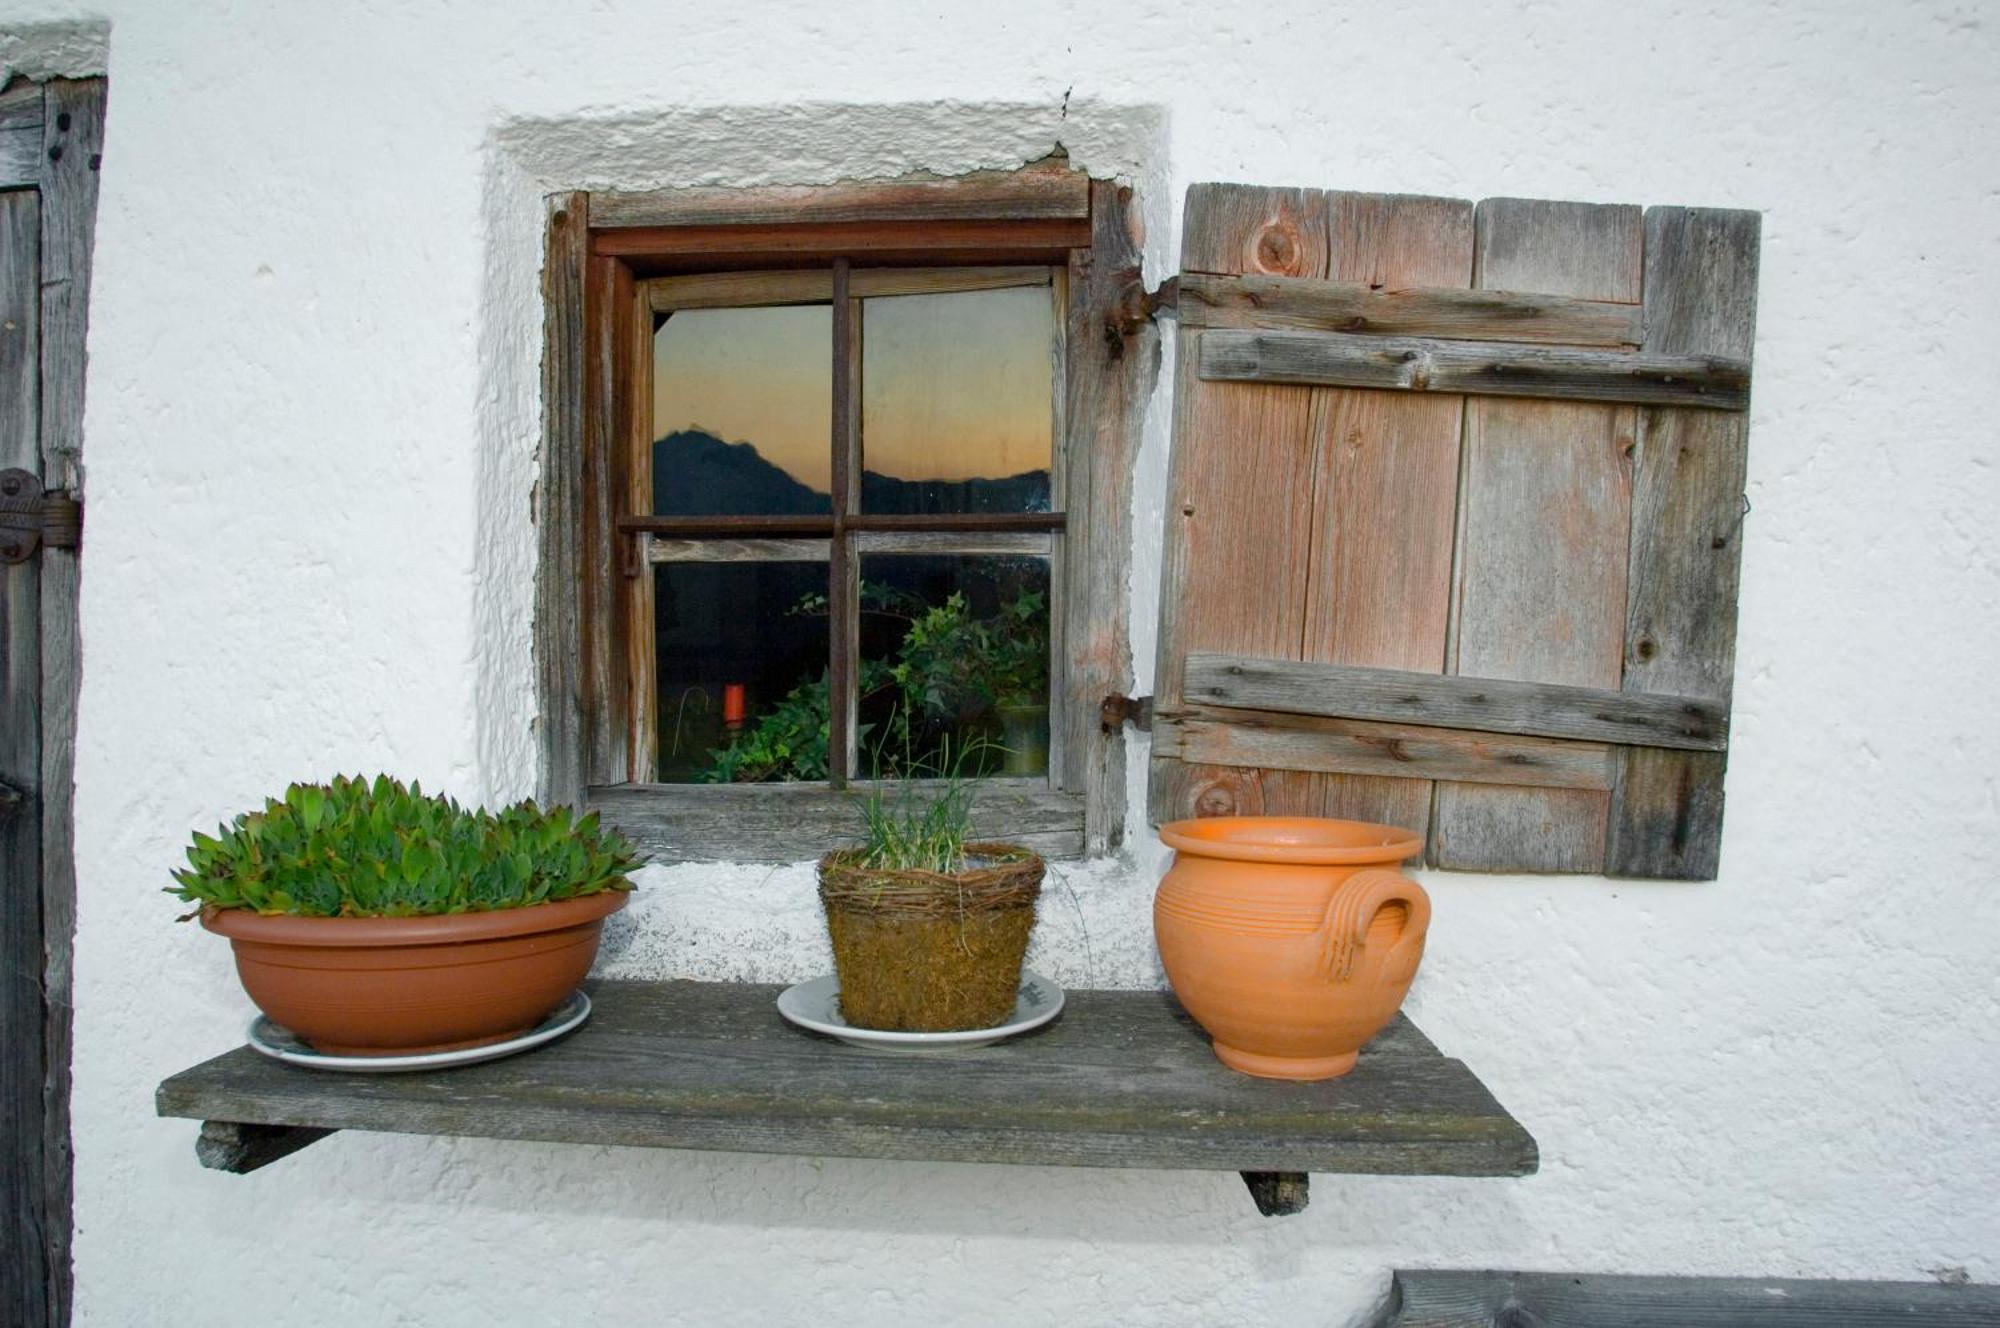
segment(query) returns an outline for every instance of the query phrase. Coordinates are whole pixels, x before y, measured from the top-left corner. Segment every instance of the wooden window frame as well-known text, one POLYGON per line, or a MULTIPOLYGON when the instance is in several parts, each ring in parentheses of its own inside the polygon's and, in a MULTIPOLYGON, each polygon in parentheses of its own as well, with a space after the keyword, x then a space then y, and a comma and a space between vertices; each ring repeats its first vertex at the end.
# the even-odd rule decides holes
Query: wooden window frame
MULTIPOLYGON (((542 799, 599 811, 655 860, 802 861, 852 833, 854 780, 766 785, 715 787, 639 782, 651 768, 645 612, 653 562, 706 555, 693 544, 737 536, 784 543, 742 552, 799 554, 798 541, 830 537, 835 523, 853 542, 848 581, 863 549, 949 541, 1013 553, 1040 539, 1051 562, 1051 720, 1049 776, 985 780, 974 802, 975 829, 1067 857, 1108 852, 1122 841, 1125 797, 1122 731, 1100 720, 1104 700, 1131 690, 1127 582, 1130 536, 1130 469, 1158 355, 1144 310, 1129 191, 1049 161, 1014 172, 804 188, 558 194, 549 198, 545 272, 544 445, 536 502, 539 554, 536 600, 539 790, 542 799), (1022 269, 1042 268, 1057 289, 1062 372, 1052 391, 1056 412, 1050 517, 871 518, 847 509, 830 518, 652 518, 648 468, 652 320, 655 309, 788 302, 823 289, 837 311, 863 294, 901 291, 943 268, 974 288, 1018 282, 1022 269)), ((850 419, 858 407, 836 375, 836 416, 850 419)))

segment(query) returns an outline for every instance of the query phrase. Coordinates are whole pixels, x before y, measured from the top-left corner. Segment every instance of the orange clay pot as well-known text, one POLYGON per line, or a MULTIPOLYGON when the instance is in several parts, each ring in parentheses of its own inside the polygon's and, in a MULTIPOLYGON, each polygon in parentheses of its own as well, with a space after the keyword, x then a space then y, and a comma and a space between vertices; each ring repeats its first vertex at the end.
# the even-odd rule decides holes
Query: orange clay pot
POLYGON ((1155 897, 1156 941, 1174 993, 1210 1036, 1216 1056, 1232 1068, 1258 1077, 1318 1081, 1351 1071, 1360 1047, 1392 1019, 1403 1001, 1422 956, 1431 909, 1426 891, 1395 868, 1420 852, 1420 841, 1409 831, 1369 823, 1302 817, 1219 817, 1175 822, 1160 827, 1160 836, 1177 854, 1155 897))
POLYGON ((389 918, 266 916, 244 908, 203 908, 201 925, 231 939, 240 981, 264 1014, 325 1053, 348 1055, 384 1055, 451 1050, 505 1040, 529 1031, 582 984, 597 953, 604 917, 626 905, 627 892, 606 891, 578 898, 517 908, 437 916, 389 918))

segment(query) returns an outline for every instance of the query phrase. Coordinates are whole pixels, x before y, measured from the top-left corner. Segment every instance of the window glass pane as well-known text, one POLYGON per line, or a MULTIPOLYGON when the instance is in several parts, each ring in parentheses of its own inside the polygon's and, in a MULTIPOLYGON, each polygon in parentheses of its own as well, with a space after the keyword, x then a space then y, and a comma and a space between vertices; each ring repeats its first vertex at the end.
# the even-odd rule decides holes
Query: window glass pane
POLYGON ((872 514, 1048 511, 1052 449, 1052 292, 1048 285, 985 291, 872 298, 862 301, 862 439, 864 466, 861 511, 872 514))
POLYGON ((830 513, 832 339, 830 306, 684 310, 669 315, 654 334, 653 469, 654 513, 664 515, 809 515, 830 513))
POLYGON ((824 601, 829 583, 825 562, 738 562, 734 563, 665 563, 654 568, 658 679, 658 778, 665 782, 715 782, 826 778, 828 632, 824 601))
POLYGON ((862 558, 860 773, 885 777, 937 765, 946 755, 969 751, 968 773, 1043 774, 1047 769, 1049 674, 1049 563, 1042 558, 971 555, 873 555, 862 558))

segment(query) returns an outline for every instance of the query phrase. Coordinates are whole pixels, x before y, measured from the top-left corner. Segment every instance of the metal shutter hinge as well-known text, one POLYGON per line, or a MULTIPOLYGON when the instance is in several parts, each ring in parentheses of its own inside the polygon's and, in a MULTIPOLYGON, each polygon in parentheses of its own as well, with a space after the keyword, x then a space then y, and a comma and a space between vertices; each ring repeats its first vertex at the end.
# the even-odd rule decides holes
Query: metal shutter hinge
POLYGON ((1127 723, 1142 731, 1150 731, 1153 711, 1153 697, 1133 698, 1121 695, 1112 695, 1104 698, 1100 707, 1100 724, 1105 733, 1114 733, 1127 723))
POLYGON ((80 547, 82 508, 79 499, 63 491, 44 491, 40 477, 24 469, 0 470, 0 563, 17 564, 26 561, 41 547, 75 549, 80 547))

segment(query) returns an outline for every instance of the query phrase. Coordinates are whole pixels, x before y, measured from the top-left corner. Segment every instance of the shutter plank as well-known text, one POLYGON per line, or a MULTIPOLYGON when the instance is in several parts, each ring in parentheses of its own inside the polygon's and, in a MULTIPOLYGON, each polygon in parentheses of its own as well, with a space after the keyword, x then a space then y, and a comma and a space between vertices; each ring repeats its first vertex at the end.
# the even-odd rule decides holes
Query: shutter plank
POLYGON ((1190 761, 1294 770, 1389 775, 1521 786, 1607 790, 1610 786, 1610 746, 1600 743, 1258 710, 1222 709, 1193 705, 1177 715, 1155 715, 1153 734, 1155 751, 1190 761))
MULTIPOLYGON (((1628 692, 1682 692, 1728 700, 1732 689, 1748 415, 1649 406, 1639 414, 1623 686, 1628 692)), ((1755 212, 1661 207, 1647 210, 1645 292, 1648 352, 1729 355, 1748 361, 1753 350, 1760 219, 1755 212)), ((1630 749, 1615 763, 1605 867, 1612 876, 1713 880, 1719 863, 1725 755, 1630 749)))
POLYGON ((1187 271, 1176 282, 1176 313, 1182 327, 1309 331, 1581 346, 1637 347, 1642 337, 1642 306, 1636 302, 1608 302, 1574 299, 1551 294, 1409 286, 1378 287, 1359 282, 1336 282, 1277 277, 1226 277, 1187 271))
MULTIPOLYGON (((1462 398, 1321 387, 1313 390, 1314 504, 1303 654, 1305 660, 1436 673, 1444 669, 1462 398)), ((1343 192, 1329 195, 1331 279, 1380 286, 1468 287, 1473 276, 1473 206, 1466 200, 1343 192)), ((1403 826, 1425 837, 1430 817, 1431 781, 1370 775, 1321 775, 1324 814, 1403 826)))
MULTIPOLYGON (((1185 654, 1190 649, 1244 650, 1281 659, 1299 659, 1312 515, 1312 389, 1201 381, 1197 371, 1200 335, 1179 336, 1156 692, 1167 710, 1178 707, 1185 654)), ((1201 183, 1188 190, 1183 229, 1183 269, 1218 273, 1324 278, 1328 259, 1325 196, 1317 191, 1201 183)), ((1155 823, 1196 815, 1310 813, 1319 811, 1322 775, 1183 762, 1154 755, 1149 808, 1155 823)))
MULTIPOLYGON (((1632 407, 1482 397, 1467 401, 1464 470, 1459 520, 1452 672, 1464 676, 1616 689, 1621 681, 1631 509, 1630 453, 1637 421, 1632 407)), ((1633 301, 1641 297, 1643 218, 1637 207, 1493 198, 1479 204, 1476 285, 1496 289, 1529 289, 1591 300, 1633 301)), ((1595 872, 1603 870, 1609 796, 1604 791, 1439 783, 1430 858, 1441 867, 1473 870, 1595 872)))

